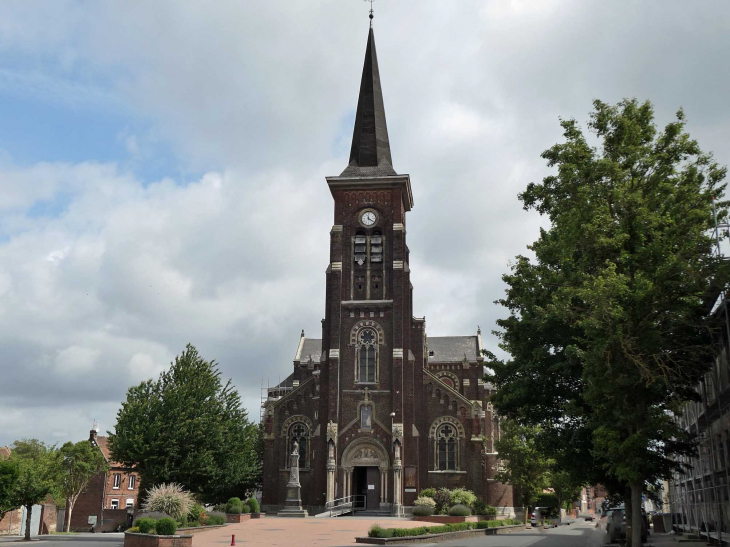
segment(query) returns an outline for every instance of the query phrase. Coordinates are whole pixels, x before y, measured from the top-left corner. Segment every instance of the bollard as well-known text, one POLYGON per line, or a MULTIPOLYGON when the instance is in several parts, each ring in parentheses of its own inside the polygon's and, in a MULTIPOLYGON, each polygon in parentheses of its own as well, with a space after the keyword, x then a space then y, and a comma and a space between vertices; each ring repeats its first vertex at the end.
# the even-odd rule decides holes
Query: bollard
POLYGON ((231 546, 235 546, 236 545, 235 540, 235 534, 232 534, 231 546))

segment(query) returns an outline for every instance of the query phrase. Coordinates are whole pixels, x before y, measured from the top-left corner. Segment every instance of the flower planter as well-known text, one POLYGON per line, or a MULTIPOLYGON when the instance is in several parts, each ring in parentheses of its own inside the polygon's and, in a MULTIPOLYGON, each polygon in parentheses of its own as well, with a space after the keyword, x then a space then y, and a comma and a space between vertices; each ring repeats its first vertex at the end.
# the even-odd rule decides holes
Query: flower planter
POLYGON ((252 519, 260 519, 265 518, 266 514, 267 513, 252 513, 250 514, 252 519))
POLYGON ((208 525, 193 527, 184 527, 177 530, 179 534, 192 535, 203 532, 207 530, 221 528, 225 527, 227 525, 224 524, 220 525, 208 525))
POLYGON ((251 514, 247 513, 235 514, 230 514, 226 513, 226 523, 230 524, 231 523, 241 523, 245 521, 250 520, 251 514))
POLYGON ((168 536, 137 533, 129 532, 125 532, 124 539, 124 547, 192 547, 192 535, 172 535, 168 536))

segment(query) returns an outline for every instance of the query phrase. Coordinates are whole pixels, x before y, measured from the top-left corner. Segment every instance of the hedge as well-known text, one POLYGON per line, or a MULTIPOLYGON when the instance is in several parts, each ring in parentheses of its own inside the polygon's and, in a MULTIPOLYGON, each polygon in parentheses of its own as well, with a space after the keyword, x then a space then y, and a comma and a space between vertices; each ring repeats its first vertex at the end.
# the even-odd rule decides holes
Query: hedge
POLYGON ((437 534, 450 532, 470 530, 475 528, 477 523, 466 522, 432 526, 424 526, 412 528, 383 528, 377 525, 373 526, 368 533, 368 537, 381 538, 404 537, 410 537, 431 534, 437 534))

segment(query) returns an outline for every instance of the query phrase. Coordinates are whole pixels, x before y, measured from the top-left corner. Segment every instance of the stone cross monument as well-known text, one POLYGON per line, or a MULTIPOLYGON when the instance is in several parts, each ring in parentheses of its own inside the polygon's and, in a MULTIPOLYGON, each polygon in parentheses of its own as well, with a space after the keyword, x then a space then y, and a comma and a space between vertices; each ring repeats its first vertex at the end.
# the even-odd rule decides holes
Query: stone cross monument
POLYGON ((290 478, 287 487, 287 495, 285 508, 278 512, 277 516, 282 517, 287 517, 304 518, 308 516, 308 512, 301 507, 301 497, 300 493, 301 487, 299 481, 299 461, 298 444, 295 440, 293 444, 293 451, 290 457, 290 478))

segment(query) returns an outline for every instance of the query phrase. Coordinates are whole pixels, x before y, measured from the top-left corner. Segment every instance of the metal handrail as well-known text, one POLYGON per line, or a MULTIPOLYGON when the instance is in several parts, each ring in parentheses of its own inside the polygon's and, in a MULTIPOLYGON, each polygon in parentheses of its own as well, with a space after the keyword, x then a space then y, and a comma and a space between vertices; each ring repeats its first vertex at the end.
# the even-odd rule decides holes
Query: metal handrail
POLYGON ((337 516, 349 511, 364 510, 366 507, 366 495, 352 495, 333 500, 325 503, 325 510, 330 512, 330 517, 337 516))

